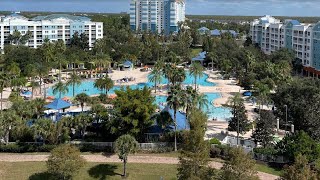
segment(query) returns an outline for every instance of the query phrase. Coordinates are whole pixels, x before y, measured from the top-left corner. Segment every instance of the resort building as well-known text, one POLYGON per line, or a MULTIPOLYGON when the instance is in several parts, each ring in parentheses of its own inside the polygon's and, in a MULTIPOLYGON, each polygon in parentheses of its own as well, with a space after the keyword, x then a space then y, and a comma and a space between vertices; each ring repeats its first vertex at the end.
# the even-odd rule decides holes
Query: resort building
POLYGON ((295 52, 296 58, 300 59, 304 67, 304 71, 309 75, 320 77, 320 22, 315 24, 303 24, 296 20, 286 20, 283 22, 271 16, 267 16, 257 19, 250 23, 250 36, 252 39, 253 43, 258 45, 262 48, 260 49, 267 54, 271 54, 272 52, 276 51, 281 48, 286 48, 291 49, 295 52))
POLYGON ((217 29, 211 30, 206 27, 202 27, 198 29, 198 32, 202 35, 209 35, 217 37, 219 37, 224 34, 227 33, 228 33, 234 38, 235 38, 240 34, 233 30, 219 30, 217 29))
POLYGON ((131 0, 130 7, 130 25, 132 30, 137 31, 147 31, 161 33, 169 34, 174 32, 178 32, 179 28, 179 22, 185 22, 185 0, 131 0))
POLYGON ((4 16, 0 18, 0 47, 3 52, 4 45, 11 43, 10 42, 7 37, 16 30, 20 32, 22 36, 23 35, 27 34, 29 30, 31 37, 26 44, 28 47, 36 48, 41 45, 45 39, 49 39, 52 42, 62 40, 68 45, 74 33, 78 32, 80 34, 85 33, 89 40, 89 47, 93 47, 94 44, 97 39, 103 38, 103 22, 92 22, 88 17, 75 16, 64 14, 56 14, 45 16, 39 16, 32 19, 29 19, 18 14, 13 14, 8 16, 4 16))

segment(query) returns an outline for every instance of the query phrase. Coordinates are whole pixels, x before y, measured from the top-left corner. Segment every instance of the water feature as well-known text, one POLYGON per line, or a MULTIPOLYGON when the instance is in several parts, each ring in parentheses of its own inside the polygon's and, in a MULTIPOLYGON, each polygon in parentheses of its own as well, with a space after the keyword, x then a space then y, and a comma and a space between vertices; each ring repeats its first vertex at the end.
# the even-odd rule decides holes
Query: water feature
MULTIPOLYGON (((212 103, 215 99, 220 98, 220 94, 218 93, 206 93, 208 100, 209 104, 208 108, 204 108, 203 111, 207 113, 209 119, 214 119, 223 120, 232 116, 229 109, 228 108, 220 107, 214 107, 212 103)), ((94 81, 92 80, 85 80, 87 81, 83 81, 80 85, 76 85, 75 88, 75 94, 85 93, 88 95, 95 95, 99 94, 104 93, 104 92, 94 87, 94 81)), ((197 79, 197 83, 201 86, 215 86, 215 84, 207 81, 208 77, 208 75, 204 73, 203 76, 197 79)), ((149 87, 153 87, 155 83, 149 82, 145 82, 147 83, 140 83, 136 85, 131 85, 129 86, 133 89, 141 89, 145 87, 145 86, 149 87)), ((183 84, 188 85, 193 85, 194 83, 194 77, 187 72, 186 74, 186 78, 183 84)), ((166 97, 164 96, 157 96, 156 99, 156 103, 157 105, 161 105, 166 102, 166 97)), ((68 93, 62 94, 62 97, 72 97, 72 87, 71 85, 67 87, 69 89, 68 93)), ((107 93, 112 94, 114 94, 116 90, 120 90, 121 86, 115 86, 107 93)), ((53 92, 52 88, 49 88, 47 92, 48 97, 49 96, 53 96, 58 97, 59 95, 58 94, 54 95, 53 92)), ((166 84, 168 83, 167 79, 163 78, 160 84, 166 84)))

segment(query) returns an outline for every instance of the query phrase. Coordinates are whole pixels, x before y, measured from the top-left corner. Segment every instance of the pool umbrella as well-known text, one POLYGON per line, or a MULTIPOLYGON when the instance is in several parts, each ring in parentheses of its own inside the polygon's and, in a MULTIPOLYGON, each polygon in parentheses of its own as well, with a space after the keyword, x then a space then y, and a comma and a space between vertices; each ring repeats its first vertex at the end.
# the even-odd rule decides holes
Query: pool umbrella
POLYGON ((248 91, 247 91, 243 93, 244 96, 251 97, 252 96, 252 92, 248 91))
POLYGON ((67 108, 71 106, 72 106, 72 104, 61 99, 57 99, 55 100, 51 103, 45 106, 46 108, 51 109, 58 110, 67 108))

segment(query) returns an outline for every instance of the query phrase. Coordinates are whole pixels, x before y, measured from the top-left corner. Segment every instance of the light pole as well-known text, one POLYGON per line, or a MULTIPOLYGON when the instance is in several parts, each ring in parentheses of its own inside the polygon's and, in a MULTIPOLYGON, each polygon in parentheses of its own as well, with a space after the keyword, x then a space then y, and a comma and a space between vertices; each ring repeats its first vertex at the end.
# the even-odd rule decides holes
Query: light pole
POLYGON ((286 117, 285 130, 285 134, 287 132, 287 128, 288 118, 288 107, 289 106, 285 105, 286 111, 286 117))

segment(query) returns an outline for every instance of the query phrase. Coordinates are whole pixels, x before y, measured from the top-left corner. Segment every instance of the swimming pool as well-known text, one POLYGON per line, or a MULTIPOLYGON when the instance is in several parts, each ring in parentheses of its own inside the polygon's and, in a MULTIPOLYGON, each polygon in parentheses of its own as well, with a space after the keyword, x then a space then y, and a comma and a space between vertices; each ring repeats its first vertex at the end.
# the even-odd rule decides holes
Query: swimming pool
MULTIPOLYGON (((86 93, 88 95, 95 95, 99 94, 104 93, 104 92, 94 87, 94 80, 85 80, 87 81, 83 81, 80 85, 76 85, 75 88, 75 95, 82 93, 86 93)), ((215 83, 209 82, 207 80, 209 76, 203 72, 203 76, 199 78, 197 78, 197 84, 201 86, 215 86, 215 83)), ((130 85, 131 88, 136 89, 141 89, 145 86, 149 87, 153 87, 155 83, 149 82, 137 84, 138 85, 130 85)), ((190 75, 188 71, 186 71, 186 78, 183 84, 189 85, 193 85, 194 83, 194 76, 190 75)), ((69 89, 68 93, 62 94, 62 97, 72 97, 72 85, 69 85, 68 88, 69 89)), ((54 95, 53 92, 52 88, 47 89, 47 95, 49 96, 53 96, 58 97, 59 95, 58 94, 54 95)), ((119 90, 122 86, 116 86, 112 89, 107 93, 111 94, 115 94, 115 90, 119 90)), ((162 80, 160 84, 167 84, 168 82, 167 78, 162 78, 162 80)))
MULTIPOLYGON (((209 103, 209 107, 202 110, 208 114, 208 118, 211 119, 215 118, 219 120, 224 120, 230 117, 231 117, 231 113, 229 109, 228 108, 218 107, 214 107, 212 104, 213 100, 214 100, 220 97, 220 93, 206 93, 209 103)), ((94 80, 85 80, 87 81, 83 81, 80 85, 76 85, 75 88, 75 94, 85 93, 88 95, 95 95, 100 94, 105 92, 94 87, 94 80)), ((215 86, 216 84, 207 81, 208 77, 208 75, 204 73, 203 76, 197 79, 197 83, 201 86, 215 86)), ((129 86, 133 89, 141 89, 145 87, 145 86, 149 87, 153 87, 155 83, 147 82, 146 83, 142 83, 135 85, 131 85, 129 86)), ((188 71, 187 70, 186 76, 186 80, 182 83, 188 85, 193 85, 194 83, 194 77, 190 75, 188 71)), ((160 104, 165 103, 167 98, 164 96, 157 96, 156 99, 156 104, 158 105, 162 105, 160 104)), ((62 97, 72 97, 72 85, 71 85, 67 87, 69 89, 68 93, 62 94, 62 97)), ((110 94, 114 94, 116 90, 120 90, 121 86, 115 86, 107 93, 110 94)), ((54 95, 53 92, 52 88, 50 88, 46 91, 48 96, 52 96, 59 97, 59 94, 54 95)), ((161 84, 166 84, 168 83, 167 79, 163 78, 161 84)))
MULTIPOLYGON (((229 108, 221 107, 216 107, 213 105, 213 101, 216 99, 220 98, 222 96, 218 93, 205 93, 206 96, 207 94, 208 102, 209 102, 208 107, 204 107, 202 110, 207 113, 208 119, 213 120, 211 119, 216 119, 219 121, 224 121, 232 117, 232 114, 229 108)), ((156 96, 156 104, 160 106, 161 106, 166 103, 167 96, 156 96)))

